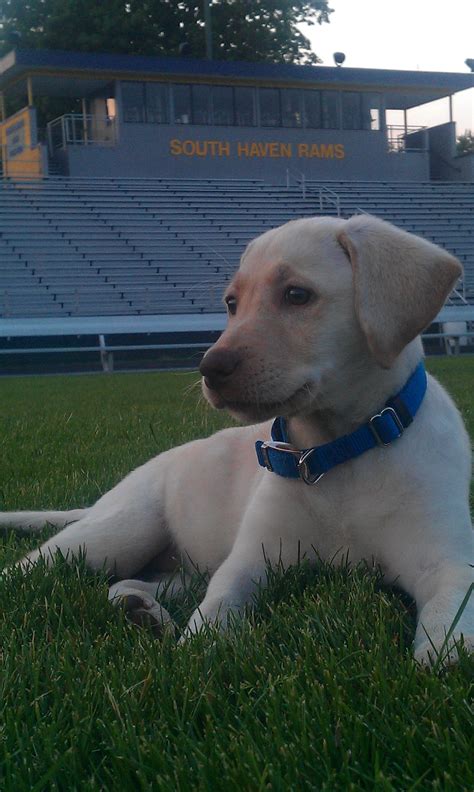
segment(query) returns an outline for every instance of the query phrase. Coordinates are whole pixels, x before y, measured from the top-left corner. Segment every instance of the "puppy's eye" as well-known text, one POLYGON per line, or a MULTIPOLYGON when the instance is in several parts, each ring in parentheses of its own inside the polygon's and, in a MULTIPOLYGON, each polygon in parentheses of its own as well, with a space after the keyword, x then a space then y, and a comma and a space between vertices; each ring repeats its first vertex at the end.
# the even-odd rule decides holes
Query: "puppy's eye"
POLYGON ((229 295, 225 298, 225 302, 227 306, 228 312, 231 315, 235 315, 237 308, 237 301, 235 297, 229 295))
POLYGON ((286 303, 292 305, 299 306, 306 305, 310 300, 313 294, 308 290, 301 287, 291 286, 286 289, 284 297, 286 303))

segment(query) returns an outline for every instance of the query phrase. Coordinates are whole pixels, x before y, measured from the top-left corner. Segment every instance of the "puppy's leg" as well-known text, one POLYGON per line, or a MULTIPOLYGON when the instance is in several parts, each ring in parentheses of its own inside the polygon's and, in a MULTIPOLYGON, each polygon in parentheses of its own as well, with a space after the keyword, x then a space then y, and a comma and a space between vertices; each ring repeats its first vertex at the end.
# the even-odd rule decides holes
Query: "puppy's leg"
POLYGON ((240 614, 246 605, 250 604, 253 596, 266 582, 266 565, 261 548, 253 547, 254 553, 250 554, 245 554, 233 551, 212 577, 207 590, 205 598, 190 618, 183 637, 189 637, 193 634, 199 632, 205 624, 210 624, 222 630, 226 629, 231 613, 240 614), (257 557, 260 552, 261 560, 257 557))
POLYGON ((291 482, 277 482, 277 486, 272 486, 273 482, 265 477, 248 508, 231 552, 211 578, 204 600, 192 615, 187 626, 184 637, 189 636, 199 631, 204 624, 212 624, 224 631, 231 615, 240 613, 251 601, 259 589, 267 584, 267 564, 277 565, 280 561, 286 566, 297 561, 300 549, 299 543, 294 534, 292 516, 291 482))
POLYGON ((211 578, 204 600, 190 617, 183 639, 197 632, 206 624, 213 624, 222 630, 226 628, 232 614, 239 614, 252 601, 259 590, 267 585, 268 579, 267 573, 269 565, 275 567, 281 564, 285 569, 303 558, 314 556, 314 515, 309 511, 298 511, 298 532, 295 531, 295 498, 298 494, 297 482, 271 475, 263 475, 248 504, 230 553, 211 578))
POLYGON ((418 584, 416 598, 418 609, 418 623, 415 636, 414 647, 415 659, 426 664, 448 664, 456 662, 458 655, 455 644, 462 639, 467 650, 474 653, 474 567, 467 562, 454 564, 445 563, 423 575, 418 584))
POLYGON ((107 493, 76 522, 72 523, 47 541, 38 549, 28 554, 20 563, 25 570, 41 556, 49 563, 58 549, 65 556, 77 555, 84 550, 87 565, 96 570, 103 569, 120 577, 129 576, 141 569, 164 549, 169 542, 164 513, 164 480, 167 463, 165 453, 134 471, 115 487, 107 493))

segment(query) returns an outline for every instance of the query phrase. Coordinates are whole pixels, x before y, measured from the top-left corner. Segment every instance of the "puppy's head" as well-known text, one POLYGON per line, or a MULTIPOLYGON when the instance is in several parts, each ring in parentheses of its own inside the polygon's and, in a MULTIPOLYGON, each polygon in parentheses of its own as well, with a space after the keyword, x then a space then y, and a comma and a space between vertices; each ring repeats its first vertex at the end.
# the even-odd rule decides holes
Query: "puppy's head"
POLYGON ((324 403, 324 393, 330 383, 338 382, 340 387, 350 387, 351 381, 368 363, 385 368, 391 367, 402 351, 435 317, 461 272, 459 262, 440 248, 368 215, 346 220, 331 218, 311 218, 291 222, 264 234, 249 244, 243 255, 239 269, 225 293, 228 315, 227 329, 204 357, 201 366, 204 395, 214 407, 227 409, 241 420, 263 420, 277 414, 287 416, 311 411, 324 403))

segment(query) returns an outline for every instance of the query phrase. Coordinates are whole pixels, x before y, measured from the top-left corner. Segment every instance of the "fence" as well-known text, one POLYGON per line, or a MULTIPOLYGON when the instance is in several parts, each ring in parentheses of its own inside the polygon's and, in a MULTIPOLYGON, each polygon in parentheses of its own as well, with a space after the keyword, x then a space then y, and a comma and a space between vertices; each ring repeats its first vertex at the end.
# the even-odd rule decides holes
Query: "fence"
POLYGON ((50 122, 47 127, 48 148, 51 156, 57 148, 64 148, 68 145, 115 145, 116 139, 116 128, 114 119, 110 118, 102 119, 96 116, 78 113, 70 113, 61 116, 50 122))

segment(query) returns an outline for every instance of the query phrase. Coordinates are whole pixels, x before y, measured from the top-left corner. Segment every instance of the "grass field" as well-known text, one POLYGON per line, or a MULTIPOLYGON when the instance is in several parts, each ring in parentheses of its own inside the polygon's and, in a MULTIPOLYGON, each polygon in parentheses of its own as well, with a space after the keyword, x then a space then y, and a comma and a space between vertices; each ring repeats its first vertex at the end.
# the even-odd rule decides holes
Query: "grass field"
MULTIPOLYGON (((279 792, 358 790, 474 790, 474 658, 463 657, 456 668, 436 674, 419 669, 412 658, 410 647, 414 632, 413 604, 403 595, 383 589, 379 579, 362 569, 300 568, 273 575, 251 622, 246 620, 225 637, 200 636, 180 647, 169 637, 157 643, 147 631, 134 626, 108 604, 106 580, 89 574, 80 562, 72 568, 60 562, 47 574, 39 567, 23 578, 16 574, 0 582, 0 652, 1 656, 0 785, 1 792, 165 790, 275 790, 279 792)), ((180 374, 131 375, 0 379, 0 509, 68 507, 90 503, 132 468, 167 447, 210 433, 227 420, 198 403, 198 389, 184 396, 196 376, 180 374)), ((474 439, 474 358, 429 360, 428 367, 453 393, 474 439)), ((2 538, 0 565, 9 563, 38 541, 9 534, 2 538)), ((200 594, 198 581, 178 603, 167 605, 182 626, 200 594)))

